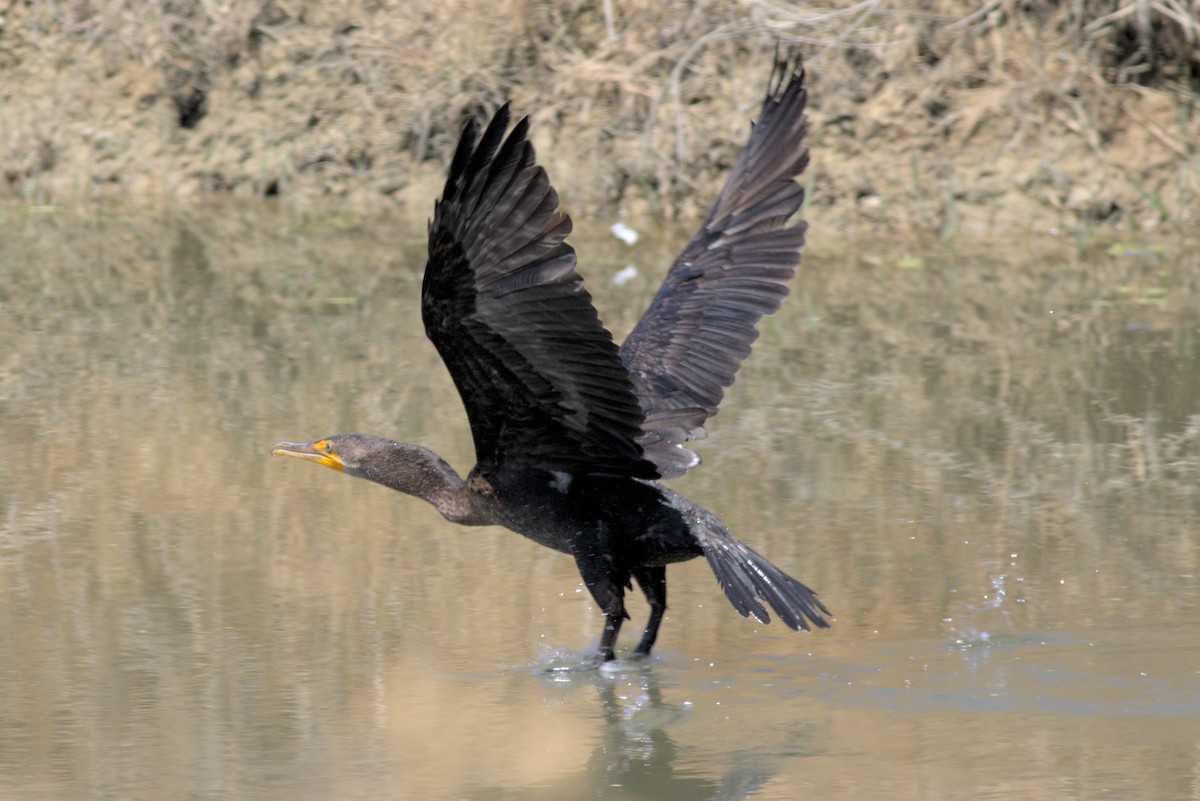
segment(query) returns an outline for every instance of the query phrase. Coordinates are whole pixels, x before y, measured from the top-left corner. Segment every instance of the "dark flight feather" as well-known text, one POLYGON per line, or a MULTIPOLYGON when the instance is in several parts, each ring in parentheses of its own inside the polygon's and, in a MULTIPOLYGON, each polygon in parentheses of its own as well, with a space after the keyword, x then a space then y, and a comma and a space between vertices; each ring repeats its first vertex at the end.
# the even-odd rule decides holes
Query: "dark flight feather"
POLYGON ((806 228, 803 221, 784 227, 804 202, 804 190, 796 180, 807 165, 804 71, 800 59, 780 58, 777 62, 758 122, 706 220, 674 264, 645 314, 620 349, 646 417, 639 443, 664 479, 679 476, 698 463, 698 457, 682 443, 704 436, 703 425, 716 411, 757 336, 757 321, 777 311, 800 264, 806 228))
POLYGON ((481 137, 474 121, 466 126, 429 229, 429 257, 422 292, 422 314, 426 330, 447 365, 467 411, 481 471, 529 469, 651 478, 658 476, 635 442, 644 417, 611 335, 603 328, 575 267, 575 252, 564 240, 571 230, 571 219, 558 211, 558 199, 527 138, 528 120, 521 120, 504 139, 510 116, 506 105, 497 113, 481 137))

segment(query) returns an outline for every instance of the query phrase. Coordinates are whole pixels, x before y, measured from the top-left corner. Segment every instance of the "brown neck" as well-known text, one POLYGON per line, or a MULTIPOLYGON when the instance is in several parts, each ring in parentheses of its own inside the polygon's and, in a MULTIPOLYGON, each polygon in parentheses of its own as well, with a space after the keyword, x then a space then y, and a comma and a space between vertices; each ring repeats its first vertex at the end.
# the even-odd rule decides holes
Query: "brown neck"
POLYGON ((350 474, 376 482, 390 488, 422 499, 434 506, 447 520, 464 525, 486 525, 492 522, 485 513, 474 504, 467 484, 447 462, 430 450, 419 446, 397 443, 388 443, 388 447, 375 453, 369 463, 356 470, 346 470, 350 474))

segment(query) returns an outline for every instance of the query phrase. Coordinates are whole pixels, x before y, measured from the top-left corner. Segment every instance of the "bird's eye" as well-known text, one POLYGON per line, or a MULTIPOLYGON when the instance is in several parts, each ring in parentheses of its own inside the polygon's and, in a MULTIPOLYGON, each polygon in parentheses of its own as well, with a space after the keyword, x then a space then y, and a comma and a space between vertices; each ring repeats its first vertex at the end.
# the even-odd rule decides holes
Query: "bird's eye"
POLYGON ((327 442, 325 444, 325 449, 326 453, 332 453, 332 447, 331 443, 327 442))

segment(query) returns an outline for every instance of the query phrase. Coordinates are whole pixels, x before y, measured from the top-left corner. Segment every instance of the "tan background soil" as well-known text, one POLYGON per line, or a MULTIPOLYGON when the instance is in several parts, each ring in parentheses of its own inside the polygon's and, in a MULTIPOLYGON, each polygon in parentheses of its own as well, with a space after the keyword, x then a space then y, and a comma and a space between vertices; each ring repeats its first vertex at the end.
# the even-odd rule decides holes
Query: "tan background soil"
POLYGON ((30 203, 122 202, 164 204, 202 195, 277 196, 280 202, 315 207, 332 198, 351 215, 411 204, 415 214, 428 209, 465 116, 490 114, 505 99, 533 119, 533 139, 568 209, 576 214, 653 214, 686 219, 700 213, 737 152, 762 96, 777 41, 801 47, 810 60, 813 159, 810 217, 830 230, 893 229, 953 235, 1015 230, 1193 227, 1199 222, 1200 30, 1186 13, 1144 19, 1132 4, 984 3, 838 3, 821 9, 760 1, 555 3, 515 0, 420 2, 109 2, 9 2, 0 27, 0 188, 30 203))

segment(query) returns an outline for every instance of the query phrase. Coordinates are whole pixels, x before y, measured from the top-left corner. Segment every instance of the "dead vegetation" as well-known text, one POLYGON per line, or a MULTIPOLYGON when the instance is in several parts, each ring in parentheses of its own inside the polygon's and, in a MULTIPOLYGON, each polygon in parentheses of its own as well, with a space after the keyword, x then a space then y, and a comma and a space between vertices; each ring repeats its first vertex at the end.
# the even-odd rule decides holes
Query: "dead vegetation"
POLYGON ((877 226, 955 234, 991 228, 1195 224, 1199 214, 1200 0, 988 0, 981 5, 952 0, 832 2, 818 8, 768 0, 702 0, 696 3, 421 0, 400 3, 205 0, 11 1, 0 26, 0 175, 12 193, 39 204, 118 196, 153 200, 205 193, 275 196, 303 204, 328 195, 362 212, 380 207, 381 195, 426 208, 465 117, 488 114, 506 100, 533 117, 535 142, 565 200, 575 211, 697 215, 737 152, 757 107, 776 43, 804 48, 812 73, 813 213, 843 228, 877 226))

